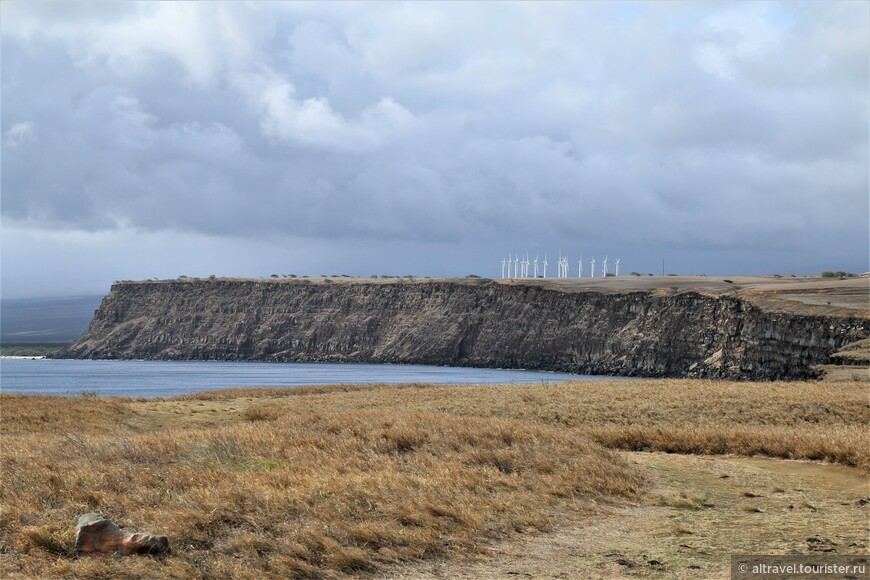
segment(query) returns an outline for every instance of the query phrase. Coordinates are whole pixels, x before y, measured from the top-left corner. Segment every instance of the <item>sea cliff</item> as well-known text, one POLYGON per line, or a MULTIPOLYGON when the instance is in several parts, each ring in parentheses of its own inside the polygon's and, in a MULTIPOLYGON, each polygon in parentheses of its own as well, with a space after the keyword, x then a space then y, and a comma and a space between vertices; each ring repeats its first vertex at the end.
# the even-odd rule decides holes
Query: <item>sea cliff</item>
POLYGON ((812 366, 826 362, 829 355, 844 345, 870 336, 870 320, 865 316, 832 316, 766 310, 735 293, 718 295, 698 291, 573 289, 545 282, 511 283, 481 279, 394 281, 229 280, 219 279, 116 283, 104 299, 86 333, 56 356, 64 358, 364 362, 537 369, 592 374, 662 377, 710 377, 748 379, 784 379, 808 377, 812 366))

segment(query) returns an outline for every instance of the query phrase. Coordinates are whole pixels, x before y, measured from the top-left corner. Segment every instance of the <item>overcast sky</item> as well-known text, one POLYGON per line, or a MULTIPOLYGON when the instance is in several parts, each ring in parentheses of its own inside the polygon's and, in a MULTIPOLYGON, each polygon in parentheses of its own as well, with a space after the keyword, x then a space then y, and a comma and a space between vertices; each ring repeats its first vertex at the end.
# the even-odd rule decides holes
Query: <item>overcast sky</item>
POLYGON ((500 260, 506 252, 568 253, 573 277, 579 256, 621 258, 621 273, 670 271, 682 274, 802 274, 837 269, 866 272, 868 265, 868 135, 870 2, 758 3, 316 3, 43 3, 2 1, 2 294, 7 297, 104 293, 113 280, 179 276, 300 274, 500 275, 500 260))

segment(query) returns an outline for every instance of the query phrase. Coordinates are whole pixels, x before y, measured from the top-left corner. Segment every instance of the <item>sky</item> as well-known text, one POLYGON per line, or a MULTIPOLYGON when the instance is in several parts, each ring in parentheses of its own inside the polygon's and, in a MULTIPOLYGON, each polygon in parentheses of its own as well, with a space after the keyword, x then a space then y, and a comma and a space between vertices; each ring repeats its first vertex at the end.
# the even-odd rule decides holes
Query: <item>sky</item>
POLYGON ((824 270, 870 270, 870 176, 868 170, 870 72, 870 2, 641 2, 477 3, 41 2, 6 0, 0 4, 0 135, 2 139, 0 211, 0 293, 7 298, 105 293, 114 280, 200 276, 334 275, 501 276, 501 259, 509 252, 550 257, 550 276, 558 253, 567 254, 573 278, 579 258, 621 258, 621 274, 670 272, 684 275, 817 274, 824 270))

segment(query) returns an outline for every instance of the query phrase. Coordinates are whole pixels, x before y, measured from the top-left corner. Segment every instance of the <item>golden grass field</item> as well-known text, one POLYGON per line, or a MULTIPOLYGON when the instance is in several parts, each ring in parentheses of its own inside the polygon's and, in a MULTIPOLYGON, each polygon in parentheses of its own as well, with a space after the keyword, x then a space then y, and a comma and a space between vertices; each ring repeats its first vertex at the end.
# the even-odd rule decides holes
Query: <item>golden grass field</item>
MULTIPOLYGON (((162 400, 0 395, 0 506, 0 572, 4 577, 161 578, 338 578, 352 576, 439 576, 437 566, 488 556, 506 546, 526 546, 516 553, 534 552, 538 538, 560 538, 570 524, 578 535, 604 521, 624 526, 628 536, 650 528, 646 538, 695 537, 691 542, 737 542, 740 534, 716 535, 723 525, 710 518, 701 534, 698 510, 728 505, 734 518, 748 518, 769 536, 783 528, 774 517, 787 517, 797 536, 819 527, 808 509, 793 509, 804 488, 791 489, 736 462, 741 457, 772 457, 837 463, 821 470, 852 469, 847 476, 864 484, 870 468, 870 382, 743 383, 678 380, 605 381, 503 386, 380 385, 214 391, 162 400), (163 559, 144 557, 96 559, 73 557, 75 519, 87 511, 100 511, 126 529, 168 534, 174 553, 163 559), (640 450, 715 457, 686 463, 640 450), (756 507, 762 480, 780 502, 756 507), (661 529, 638 515, 670 510, 661 529), (700 466, 730 479, 701 482, 700 466), (749 495, 737 497, 719 488, 727 483, 749 495)), ((846 537, 866 535, 866 512, 854 507, 854 497, 826 494, 846 537)), ((571 564, 575 570, 598 570, 602 578, 614 573, 600 557, 571 564)), ((469 570, 472 578, 496 574, 479 563, 445 571, 442 576, 469 570)), ((601 543, 608 534, 601 530, 584 541, 601 543)), ((721 559, 699 557, 702 565, 721 566, 721 559)), ((868 548, 850 539, 852 553, 868 548)), ((789 549, 785 537, 770 548, 789 549)), ((662 570, 663 577, 682 576, 683 572, 662 570)), ((785 466, 811 463, 777 462, 785 466)))

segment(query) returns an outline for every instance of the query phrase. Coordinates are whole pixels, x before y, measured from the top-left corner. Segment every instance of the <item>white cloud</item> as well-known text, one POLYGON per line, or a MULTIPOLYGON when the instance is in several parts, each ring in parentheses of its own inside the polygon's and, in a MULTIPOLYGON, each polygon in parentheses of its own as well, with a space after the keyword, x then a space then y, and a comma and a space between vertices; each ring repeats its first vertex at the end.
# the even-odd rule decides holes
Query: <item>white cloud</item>
POLYGON ((4 34, 31 44, 37 44, 45 40, 57 40, 66 44, 78 65, 84 67, 109 66, 117 75, 127 78, 154 73, 164 60, 174 63, 184 72, 186 81, 203 88, 213 86, 225 72, 256 57, 258 38, 271 30, 271 24, 262 18, 256 5, 239 3, 139 2, 105 4, 74 2, 35 2, 24 7, 12 2, 4 13, 4 34))
POLYGON ((34 124, 28 120, 24 122, 18 122, 13 124, 10 129, 5 132, 4 137, 4 142, 6 146, 14 149, 38 141, 34 124))
POLYGON ((413 114, 390 98, 383 98, 376 104, 363 111, 359 119, 350 121, 333 109, 325 97, 297 99, 293 85, 285 81, 276 81, 264 88, 259 96, 259 103, 262 108, 261 129, 266 137, 303 146, 315 146, 344 151, 361 151, 376 147, 395 137, 412 124, 413 114))

